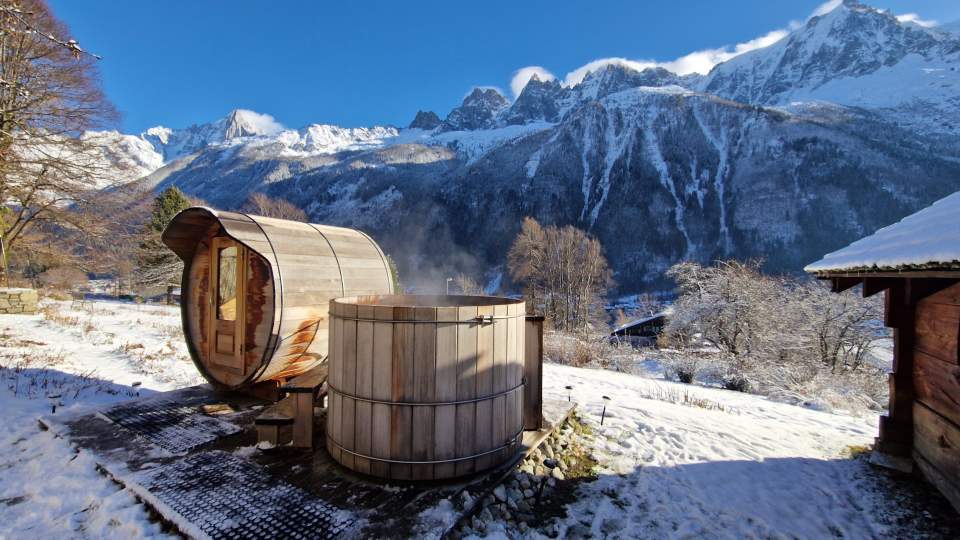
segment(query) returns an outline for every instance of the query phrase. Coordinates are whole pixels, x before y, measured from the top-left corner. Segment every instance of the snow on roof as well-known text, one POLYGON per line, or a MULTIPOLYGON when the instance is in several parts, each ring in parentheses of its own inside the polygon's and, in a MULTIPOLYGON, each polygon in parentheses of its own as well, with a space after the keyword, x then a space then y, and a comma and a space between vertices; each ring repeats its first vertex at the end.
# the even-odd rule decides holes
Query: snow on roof
POLYGON ((615 333, 622 330, 657 319, 663 317, 669 316, 674 311, 671 307, 660 312, 638 319, 631 321, 616 328, 611 332, 615 333))
POLYGON ((804 267, 805 272, 824 273, 838 271, 865 271, 939 269, 960 269, 960 191, 938 201, 930 206, 851 244, 844 248, 826 255, 821 260, 804 267))

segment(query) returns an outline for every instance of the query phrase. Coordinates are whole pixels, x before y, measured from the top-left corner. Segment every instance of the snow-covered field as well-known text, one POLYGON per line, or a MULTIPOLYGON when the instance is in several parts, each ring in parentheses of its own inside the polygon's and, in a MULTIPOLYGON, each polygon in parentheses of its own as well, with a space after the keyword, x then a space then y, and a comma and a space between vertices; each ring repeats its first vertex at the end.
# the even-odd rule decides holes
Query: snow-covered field
MULTIPOLYGON (((595 429, 594 453, 601 463, 598 480, 582 484, 580 496, 560 524, 560 535, 668 538, 879 538, 902 535, 904 529, 891 529, 894 503, 884 490, 889 484, 862 459, 850 459, 850 449, 870 444, 877 430, 876 417, 832 414, 774 402, 753 395, 666 382, 606 371, 546 365, 544 397, 566 399, 569 384, 583 420, 595 429), (610 398, 603 427, 599 424, 604 395, 610 398)), ((6 428, 0 438, 0 538, 135 538, 165 535, 133 497, 99 474, 91 457, 73 452, 66 442, 38 429, 36 417, 50 412, 51 402, 59 402, 58 410, 128 399, 135 394, 134 381, 142 382, 141 393, 166 390, 203 382, 190 363, 179 333, 179 315, 176 308, 93 301, 84 307, 61 303, 48 304, 46 314, 0 316, 0 403, 6 428)))

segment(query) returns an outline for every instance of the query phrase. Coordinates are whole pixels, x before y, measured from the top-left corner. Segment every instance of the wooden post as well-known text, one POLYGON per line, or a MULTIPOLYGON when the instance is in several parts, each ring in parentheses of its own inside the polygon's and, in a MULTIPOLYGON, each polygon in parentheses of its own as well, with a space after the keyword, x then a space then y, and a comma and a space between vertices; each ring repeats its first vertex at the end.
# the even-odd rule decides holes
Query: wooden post
POLYGON ((910 279, 905 279, 903 284, 898 284, 887 289, 885 296, 885 324, 893 328, 894 348, 893 369, 889 377, 889 414, 880 417, 879 432, 876 442, 876 449, 882 453, 899 457, 910 457, 913 438, 913 358, 916 305, 910 290, 912 284, 910 279))
POLYGON ((294 394, 294 417, 292 442, 293 447, 308 448, 313 448, 313 438, 314 418, 313 414, 314 394, 311 392, 298 392, 294 394))
POLYGON ((543 353, 543 316, 526 316, 525 341, 524 377, 525 381, 523 410, 524 414, 524 430, 539 430, 542 426, 542 375, 543 353))

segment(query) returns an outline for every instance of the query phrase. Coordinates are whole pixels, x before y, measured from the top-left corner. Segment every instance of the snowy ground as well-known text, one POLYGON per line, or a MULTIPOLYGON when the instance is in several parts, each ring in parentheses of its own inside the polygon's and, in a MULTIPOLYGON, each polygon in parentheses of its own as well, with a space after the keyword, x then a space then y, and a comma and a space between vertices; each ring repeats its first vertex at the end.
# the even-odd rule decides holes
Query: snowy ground
MULTIPOLYGON (((893 538, 904 534, 903 519, 895 526, 893 506, 904 506, 885 491, 893 486, 861 459, 849 459, 850 449, 871 443, 877 429, 875 415, 852 416, 815 411, 729 391, 671 383, 605 371, 547 365, 544 386, 545 397, 567 399, 566 385, 573 385, 572 399, 580 403, 580 415, 596 432, 593 451, 601 464, 598 480, 580 485, 581 494, 559 525, 561 536, 583 534, 594 536, 672 538, 893 538), (603 426, 598 426, 604 396, 611 397, 603 426)), ((63 402, 62 409, 128 399, 134 395, 133 381, 142 381, 142 394, 200 383, 179 336, 179 315, 175 308, 93 301, 89 306, 72 308, 69 303, 53 303, 44 316, 0 315, 0 405, 7 428, 0 437, 0 538, 132 538, 164 536, 133 497, 99 474, 90 456, 75 454, 65 442, 37 429, 36 416, 49 413, 51 401, 63 402)))

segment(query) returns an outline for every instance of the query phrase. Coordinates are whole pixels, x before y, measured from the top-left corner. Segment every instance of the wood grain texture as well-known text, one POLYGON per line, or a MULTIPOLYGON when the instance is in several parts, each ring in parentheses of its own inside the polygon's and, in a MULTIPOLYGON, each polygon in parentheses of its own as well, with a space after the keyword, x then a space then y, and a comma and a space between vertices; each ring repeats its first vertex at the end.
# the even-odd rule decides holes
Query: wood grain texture
POLYGON ((919 302, 916 309, 915 332, 915 348, 927 354, 955 364, 960 364, 958 357, 958 338, 960 338, 960 305, 941 304, 926 300, 919 302))
MULTIPOLYGON (((340 372, 342 394, 356 394, 354 399, 341 396, 329 413, 340 416, 340 441, 345 449, 386 461, 339 454, 338 461, 352 470, 398 480, 425 480, 449 478, 485 469, 510 458, 517 449, 513 437, 522 425, 522 391, 505 392, 520 386, 523 373, 524 322, 516 302, 500 305, 445 307, 413 305, 425 298, 367 296, 342 298, 331 302, 331 312, 337 314, 331 327, 331 372, 340 372), (492 322, 478 322, 477 315, 497 316, 492 322), (351 373, 349 362, 353 358, 353 391, 349 390, 351 373), (360 398, 387 401, 391 403, 369 403, 360 398), (469 457, 489 451, 493 452, 479 458, 469 457), (357 332, 351 335, 350 324, 354 324, 357 332), (396 461, 414 461, 426 463, 400 463, 396 461)), ((337 420, 328 418, 330 438, 337 436, 337 420)))
MULTIPOLYGON (((414 327, 409 324, 395 323, 393 337, 393 359, 392 402, 409 402, 415 399, 415 388, 414 327)), ((398 405, 391 405, 391 458, 408 461, 412 459, 413 450, 412 443, 412 411, 410 407, 398 405)), ((391 464, 391 478, 407 480, 412 479, 412 467, 407 464, 391 464)), ((415 308, 401 307, 394 307, 394 316, 397 321, 414 320, 415 308)))
POLYGON ((283 380, 308 371, 328 356, 328 303, 331 299, 359 292, 370 294, 391 293, 393 288, 389 267, 379 247, 370 237, 358 231, 194 207, 177 215, 164 233, 163 240, 189 267, 184 307, 186 324, 185 331, 191 354, 203 374, 213 383, 233 388, 269 380, 283 380), (238 318, 241 322, 234 348, 242 350, 242 360, 232 367, 220 355, 219 368, 207 369, 212 353, 210 295, 215 292, 211 286, 210 243, 215 238, 236 241, 248 252, 250 265, 240 266, 247 277, 239 286, 247 285, 245 293, 238 296, 238 318))
MULTIPOLYGON (((356 395, 366 397, 372 397, 373 373, 374 322, 357 322, 356 353, 356 395)), ((354 438, 356 451, 361 454, 372 455, 372 404, 365 401, 357 401, 355 407, 355 434, 354 438)), ((357 310, 358 319, 373 319, 375 315, 375 307, 367 305, 358 305, 357 310)), ((365 474, 370 474, 371 461, 365 458, 355 457, 355 470, 365 474)))
POLYGON ((960 426, 960 366, 946 362, 920 351, 916 351, 914 356, 913 375, 913 385, 915 399, 922 402, 931 409, 960 426))
MULTIPOLYGON (((508 317, 508 305, 496 305, 494 309, 495 322, 493 324, 493 380, 492 394, 498 394, 504 392, 507 388, 508 356, 508 327, 511 321, 508 317)), ((495 447, 503 444, 507 438, 507 421, 506 408, 507 396, 501 395, 492 400, 491 406, 492 438, 491 444, 495 447)), ((494 462, 500 462, 504 457, 506 451, 502 450, 491 456, 494 462)))
MULTIPOLYGON (((393 323, 374 323, 373 364, 373 381, 371 389, 371 395, 373 399, 386 401, 393 399, 392 388, 392 373, 393 323)), ((375 457, 391 459, 391 405, 377 403, 372 405, 372 436, 371 455, 375 457)), ((382 477, 390 477, 390 465, 380 461, 371 461, 370 474, 382 477)), ((375 306, 374 311, 374 318, 380 320, 393 320, 393 307, 375 306)))
POLYGON ((525 321, 524 348, 524 376, 526 380, 524 391, 524 410, 523 414, 524 428, 528 430, 539 430, 542 426, 542 371, 543 349, 543 319, 539 317, 527 317, 525 321))
POLYGON ((960 493, 960 427, 941 416, 921 403, 916 403, 914 407, 914 450, 924 458, 939 474, 949 486, 941 490, 946 495, 951 491, 960 493))
MULTIPOLYGON (((457 349, 457 401, 473 399, 477 397, 478 324, 462 324, 458 326, 457 349)), ((456 411, 457 431, 455 435, 456 456, 470 456, 476 445, 476 403, 467 403, 456 405, 456 411)), ((461 475, 469 474, 476 471, 476 464, 473 460, 459 461, 455 464, 456 474, 461 475)), ((478 308, 473 306, 457 308, 460 320, 467 320, 476 318, 478 314, 478 308)))
MULTIPOLYGON (((476 387, 477 397, 486 396, 493 393, 494 383, 494 324, 479 324, 477 331, 476 387)), ((485 452, 493 448, 493 403, 489 400, 484 400, 476 403, 475 453, 485 452)), ((493 464, 493 458, 490 454, 476 458, 476 467, 481 470, 488 468, 493 464)), ((494 306, 479 306, 478 311, 478 316, 492 316, 494 312, 494 306)))
POLYGON ((341 307, 334 302, 330 302, 330 313, 333 317, 331 321, 331 335, 330 350, 331 360, 329 366, 328 384, 331 389, 328 393, 327 428, 328 440, 327 448, 332 458, 340 463, 342 451, 330 442, 333 441, 337 443, 341 442, 342 409, 340 392, 332 390, 342 388, 342 369, 341 365, 342 351, 343 322, 338 316, 341 307))
MULTIPOLYGON (((356 322, 358 306, 346 304, 339 307, 342 317, 342 343, 340 344, 342 373, 341 388, 345 394, 355 395, 357 388, 357 320, 356 322)), ((342 419, 340 444, 345 448, 355 449, 356 419, 356 401, 352 398, 343 396, 341 415, 342 419)), ((354 458, 352 454, 344 453, 341 457, 341 463, 348 468, 355 468, 354 458)))
MULTIPOLYGON (((415 380, 413 402, 436 402, 436 342, 437 328, 435 324, 414 324, 414 376, 415 380)), ((417 406, 412 408, 412 459, 419 461, 432 461, 434 457, 434 437, 435 421, 434 406, 417 406)), ((433 479, 433 465, 412 465, 412 475, 415 480, 433 479)), ((414 317, 419 321, 436 321, 436 308, 418 308, 414 308, 414 317)))
MULTIPOLYGON (((452 323, 444 324, 439 321, 456 321, 458 317, 458 309, 454 307, 437 307, 436 352, 435 401, 448 402, 457 400, 457 333, 459 325, 452 323)), ((437 406, 434 412, 434 457, 439 460, 453 459, 456 455, 456 405, 437 406)), ((434 473, 437 478, 449 478, 456 474, 455 463, 435 464, 434 473)))

